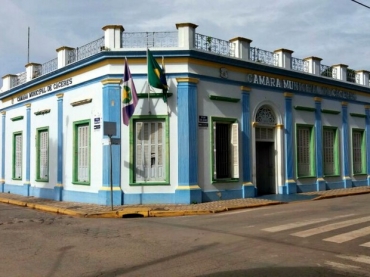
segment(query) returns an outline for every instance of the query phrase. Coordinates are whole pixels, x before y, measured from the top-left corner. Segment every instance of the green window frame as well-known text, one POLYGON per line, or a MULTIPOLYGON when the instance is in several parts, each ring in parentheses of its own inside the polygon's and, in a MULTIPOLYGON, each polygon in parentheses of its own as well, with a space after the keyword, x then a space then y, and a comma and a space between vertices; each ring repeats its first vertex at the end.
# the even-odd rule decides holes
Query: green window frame
POLYGON ((14 132, 13 135, 13 149, 12 157, 13 155, 12 168, 12 179, 15 180, 22 180, 22 172, 23 152, 23 136, 21 131, 19 132, 14 132))
POLYGON ((323 126, 323 135, 322 139, 323 149, 323 167, 324 176, 340 176, 339 155, 339 135, 337 127, 329 127, 323 126))
POLYGON ((235 118, 231 118, 211 117, 211 125, 210 132, 211 142, 210 146, 211 160, 211 175, 212 183, 223 182, 239 182, 239 124, 235 118))
POLYGON ((170 184, 170 157, 169 152, 170 148, 169 133, 170 135, 169 124, 169 116, 155 115, 151 116, 142 115, 144 116, 132 116, 130 123, 130 186, 145 186, 168 185, 170 184))
POLYGON ((36 128, 36 181, 41 182, 47 182, 49 179, 49 128, 47 127, 36 128))
POLYGON ((73 179, 72 183, 80 185, 90 185, 91 151, 91 125, 90 120, 82 120, 80 121, 73 122, 73 179))
POLYGON ((315 164, 315 157, 314 130, 313 125, 297 124, 296 127, 296 160, 297 176, 298 178, 311 177, 315 177, 316 173, 315 164))
POLYGON ((352 157, 353 175, 362 174, 366 174, 366 150, 365 133, 363 129, 352 129, 352 157))

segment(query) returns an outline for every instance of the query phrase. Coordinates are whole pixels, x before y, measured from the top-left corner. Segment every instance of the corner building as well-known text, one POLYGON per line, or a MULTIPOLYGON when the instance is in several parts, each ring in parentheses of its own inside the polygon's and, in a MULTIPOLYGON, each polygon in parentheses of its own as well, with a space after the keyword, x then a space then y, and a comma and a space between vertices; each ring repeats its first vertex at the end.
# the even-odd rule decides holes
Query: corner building
POLYGON ((73 201, 111 205, 111 184, 114 205, 161 203, 195 203, 272 194, 290 194, 369 185, 370 169, 370 100, 369 71, 354 70, 343 64, 325 66, 319 57, 295 58, 292 50, 280 49, 271 52, 253 47, 251 40, 239 37, 226 41, 197 33, 195 24, 179 23, 174 32, 127 33, 121 25, 108 25, 103 28, 104 37, 77 48, 63 46, 57 49, 57 57, 43 64, 28 63, 24 73, 4 75, 0 96, 1 104, 1 120, 0 191, 61 201, 73 201), (126 56, 138 94, 138 104, 128 126, 122 125, 122 105, 121 84, 126 56), (164 60, 169 91, 167 104, 163 101, 161 91, 156 89, 148 94, 146 52, 148 46, 159 64, 164 60), (114 122, 117 130, 112 146, 104 133, 104 122, 114 122))

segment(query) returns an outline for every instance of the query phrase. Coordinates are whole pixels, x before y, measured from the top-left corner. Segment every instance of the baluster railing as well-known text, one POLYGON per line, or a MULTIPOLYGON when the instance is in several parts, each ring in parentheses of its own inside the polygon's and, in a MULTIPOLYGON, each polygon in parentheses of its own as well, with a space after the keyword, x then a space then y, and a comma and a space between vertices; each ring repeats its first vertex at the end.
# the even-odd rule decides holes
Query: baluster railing
POLYGON ((234 57, 235 55, 235 44, 228 41, 227 41, 196 33, 195 36, 195 48, 201 50, 210 52, 222 55, 234 57))
POLYGON ((278 64, 279 54, 268 51, 253 47, 251 47, 250 50, 250 58, 252 61, 266 64, 271 65, 278 66, 278 64))
POLYGON ((123 32, 122 35, 122 48, 141 48, 162 47, 178 47, 178 32, 123 32))

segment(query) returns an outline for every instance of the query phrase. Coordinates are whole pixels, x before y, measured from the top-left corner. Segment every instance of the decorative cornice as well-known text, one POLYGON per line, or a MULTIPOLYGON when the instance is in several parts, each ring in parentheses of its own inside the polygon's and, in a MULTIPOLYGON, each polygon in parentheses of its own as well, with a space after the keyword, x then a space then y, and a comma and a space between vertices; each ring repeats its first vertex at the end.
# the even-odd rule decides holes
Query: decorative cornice
POLYGON ((284 92, 284 97, 291 98, 295 95, 294 94, 289 92, 284 92))
POLYGON ((57 47, 56 52, 58 52, 64 50, 72 50, 76 49, 71 47, 65 46, 63 46, 58 48, 57 47))
POLYGON ((11 121, 14 121, 23 120, 24 116, 18 116, 11 118, 11 121))
POLYGON ((253 41, 247 38, 241 37, 236 37, 229 40, 229 42, 233 43, 231 42, 235 42, 238 41, 250 43, 253 41))
POLYGON ((104 85, 111 84, 120 84, 122 81, 122 79, 115 79, 111 78, 109 79, 105 79, 100 82, 104 85))
POLYGON ((190 77, 185 77, 187 78, 176 78, 177 82, 180 83, 184 82, 197 84, 199 81, 199 79, 190 77))
POLYGON ((348 102, 343 102, 345 101, 341 102, 341 105, 344 106, 348 106, 348 102))
POLYGON ((227 97, 214 95, 210 95, 209 98, 209 99, 218 101, 231 102, 236 103, 240 101, 240 99, 236 98, 227 97))
POLYGON ((312 56, 310 57, 305 58, 302 60, 307 60, 311 59, 316 61, 320 61, 323 59, 318 57, 312 56))
POLYGON ((314 97, 314 101, 317 102, 321 102, 322 100, 322 98, 320 97, 314 97))
POLYGON ((124 31, 124 27, 121 25, 107 25, 103 27, 102 30, 104 30, 104 31, 108 29, 117 29, 117 28, 121 30, 122 31, 124 31))
POLYGON ((39 115, 43 115, 49 113, 50 113, 51 109, 43 109, 45 110, 41 110, 33 113, 37 116, 39 115))
POLYGON ((276 52, 283 52, 292 54, 294 51, 287 49, 283 48, 279 48, 281 49, 274 50, 274 54, 276 52))
POLYGON ((240 88, 242 92, 250 92, 251 90, 251 88, 250 87, 242 86, 240 88))
POLYGON ((77 106, 87 104, 92 102, 92 98, 87 98, 89 99, 85 99, 69 103, 72 104, 70 105, 74 107, 77 106))
POLYGON ((339 114, 340 112, 341 111, 332 110, 322 109, 321 111, 322 113, 331 114, 339 114))
POLYGON ((30 105, 32 104, 28 103, 24 105, 26 106, 24 107, 30 108, 32 106, 30 105))

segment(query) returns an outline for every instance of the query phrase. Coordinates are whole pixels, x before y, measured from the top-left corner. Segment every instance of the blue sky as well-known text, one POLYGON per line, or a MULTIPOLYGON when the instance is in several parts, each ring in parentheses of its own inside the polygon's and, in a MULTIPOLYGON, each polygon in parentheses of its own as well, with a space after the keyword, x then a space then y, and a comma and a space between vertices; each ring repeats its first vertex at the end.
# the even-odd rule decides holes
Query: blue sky
MULTIPOLYGON (((102 26, 113 24, 123 25, 127 32, 160 31, 176 31, 175 23, 191 22, 198 25, 197 32, 206 35, 226 40, 239 36, 252 39, 252 46, 271 51, 282 48, 286 48, 294 51, 293 56, 299 58, 314 56, 322 58, 325 65, 344 64, 355 70, 370 70, 370 10, 349 0, 219 0, 89 0, 1 0, 0 19, 0 76, 24 72, 27 61, 27 29, 31 28, 30 53, 30 62, 44 63, 56 57, 56 49, 62 46, 78 47, 103 36, 102 26)), ((370 6, 370 0, 359 1, 370 6)))

